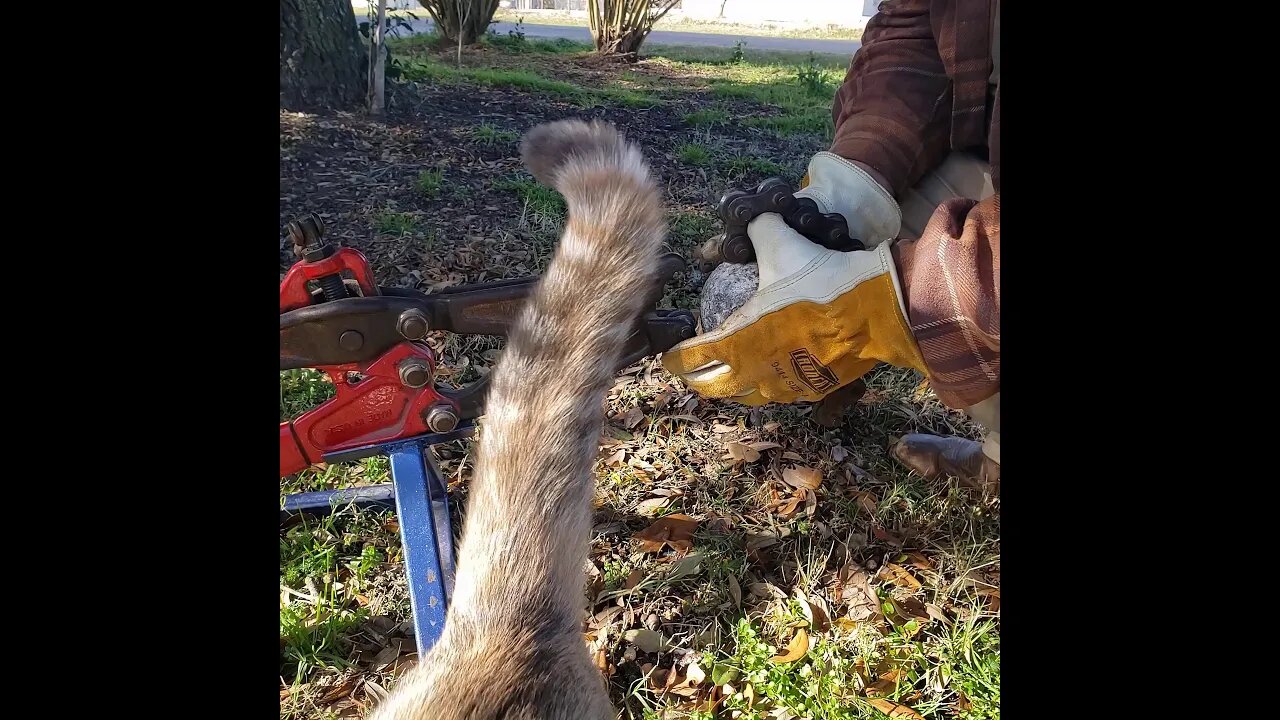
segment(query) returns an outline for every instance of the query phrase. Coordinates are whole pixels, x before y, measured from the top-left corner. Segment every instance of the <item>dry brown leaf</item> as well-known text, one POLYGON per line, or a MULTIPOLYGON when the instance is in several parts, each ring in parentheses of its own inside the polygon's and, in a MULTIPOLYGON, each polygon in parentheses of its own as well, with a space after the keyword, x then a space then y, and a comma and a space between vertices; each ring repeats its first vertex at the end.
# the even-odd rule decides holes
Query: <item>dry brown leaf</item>
POLYGON ((603 460, 606 466, 614 467, 622 465, 625 459, 625 449, 618 449, 617 451, 603 460))
POLYGON ((801 658, 807 654, 809 647, 809 637, 806 629, 800 628, 796 632, 789 644, 785 653, 780 654, 771 658, 770 661, 774 663, 785 663, 792 662, 801 658))
POLYGON ((781 589, 769 582, 758 582, 749 584, 748 588, 751 594, 763 598, 770 598, 784 600, 788 597, 781 589))
POLYGON ((891 718, 907 718, 913 720, 925 720, 922 716, 911 708, 907 706, 884 699, 876 698, 867 701, 878 710, 891 718))
POLYGON ((663 692, 666 688, 669 680, 675 674, 666 668, 655 668, 650 664, 647 663, 642 666, 642 671, 646 673, 646 685, 652 691, 659 693, 663 692))
POLYGON ((667 497, 658 497, 645 500, 637 504, 636 511, 641 514, 651 516, 659 510, 667 506, 672 500, 667 497))
POLYGON ((793 451, 786 451, 783 455, 783 460, 791 460, 800 462, 805 461, 803 457, 797 453, 793 451))
POLYGON ((792 467, 783 470, 783 480, 788 484, 798 488, 804 488, 810 490, 815 490, 821 485, 822 479, 822 473, 816 469, 808 467, 792 467))
POLYGON ((902 547, 903 543, 903 539, 892 533, 874 525, 871 530, 874 537, 897 547, 902 547))
POLYGON ((925 605, 926 613, 932 618, 940 621, 945 624, 949 624, 950 620, 943 609, 936 605, 930 603, 925 605))
POLYGON ((399 531, 399 525, 397 517, 388 517, 383 524, 383 529, 394 534, 399 531))
POLYGON ((738 431, 740 429, 735 425, 727 425, 717 422, 713 424, 713 432, 720 434, 734 432, 738 431))
POLYGON ((866 572, 853 566, 846 566, 849 572, 848 577, 844 584, 843 596, 849 607, 848 617, 852 620, 857 621, 865 620, 880 614, 878 597, 870 583, 870 579, 866 572))
POLYGON ((815 631, 820 632, 824 631, 829 627, 830 623, 829 617, 830 613, 826 603, 821 597, 813 596, 807 596, 804 601, 804 605, 807 609, 806 615, 815 631))
POLYGON ((376 672, 395 661, 399 657, 401 650, 399 643, 394 640, 392 645, 383 649, 373 659, 370 664, 370 668, 376 672))
POLYGON ((757 451, 762 451, 768 449, 781 448, 780 444, 773 442, 761 441, 759 442, 748 443, 747 446, 757 451))
POLYGON ((353 675, 337 685, 327 689, 318 701, 321 704, 328 704, 348 695, 353 691, 363 678, 361 675, 353 675))
POLYGON ((869 514, 874 515, 876 512, 878 504, 875 496, 868 492, 864 491, 854 491, 852 495, 856 503, 869 514))
POLYGON ((638 407, 633 407, 624 414, 621 419, 624 426, 629 430, 634 428, 644 419, 645 415, 644 411, 638 407))
POLYGON ((780 428, 780 422, 772 421, 765 424, 762 429, 767 432, 773 432, 780 428))
POLYGON ((696 662, 691 662, 686 669, 686 683, 691 686, 696 686, 705 681, 706 677, 705 673, 696 662))
POLYGON ((882 568, 880 573, 881 577, 885 577, 898 586, 914 590, 920 589, 922 585, 910 572, 897 564, 886 562, 882 568))
POLYGON ((627 631, 623 637, 641 650, 648 653, 656 653, 666 649, 668 646, 666 639, 659 633, 655 631, 647 629, 635 629, 627 631))
POLYGON ((806 492, 802 488, 794 495, 780 504, 776 509, 776 513, 783 519, 789 519, 795 514, 806 492))
POLYGON ((865 691, 867 695, 889 695, 896 689, 897 683, 891 680, 880 679, 866 687, 865 691))
POLYGON ((595 665, 600 672, 607 677, 611 676, 616 672, 616 668, 608 661, 608 657, 604 649, 598 649, 594 655, 594 661, 595 665))
POLYGON ((735 607, 741 608, 741 599, 742 593, 740 585, 736 578, 731 575, 728 578, 728 587, 729 593, 734 603, 735 607))
POLYGON ((921 552, 912 551, 907 553, 907 563, 918 569, 925 570, 929 570, 934 567, 933 563, 925 556, 921 552))
POLYGON ((669 545, 678 552, 688 552, 692 547, 692 536, 698 526, 699 521, 687 515, 676 513, 658 519, 646 529, 633 535, 633 539, 639 540, 638 549, 642 552, 661 552, 664 546, 669 545))
POLYGON ((726 444, 727 455, 726 458, 736 462, 757 462, 761 457, 759 452, 746 444, 731 441, 726 444))
POLYGON ((896 615, 897 615, 905 621, 914 620, 921 624, 927 623, 930 618, 924 603, 914 598, 906 598, 900 599, 890 596, 888 600, 892 606, 896 615))
POLYGON ((630 572, 624 584, 624 589, 630 590, 637 586, 640 581, 644 579, 645 575, 644 571, 637 567, 630 572))

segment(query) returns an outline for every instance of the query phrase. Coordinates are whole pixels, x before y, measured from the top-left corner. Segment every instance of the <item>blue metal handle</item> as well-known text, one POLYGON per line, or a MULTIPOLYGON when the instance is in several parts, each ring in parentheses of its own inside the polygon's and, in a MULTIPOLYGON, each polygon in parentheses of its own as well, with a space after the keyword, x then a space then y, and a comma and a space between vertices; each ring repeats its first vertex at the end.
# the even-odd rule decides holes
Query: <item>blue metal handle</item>
POLYGON ((358 507, 379 506, 392 507, 395 502, 394 484, 389 483, 376 485, 327 491, 308 492, 285 496, 280 515, 282 520, 289 516, 299 514, 318 515, 331 514, 341 507, 352 504, 358 507))
POLYGON ((362 506, 394 504, 398 514, 418 652, 420 659, 437 642, 443 629, 449 597, 454 581, 453 540, 446 485, 433 456, 428 450, 430 445, 462 438, 474 432, 474 425, 469 423, 448 433, 428 434, 386 445, 364 447, 325 458, 328 463, 380 454, 389 455, 392 484, 297 494, 286 497, 281 512, 282 519, 295 514, 330 514, 349 504, 362 506))
POLYGON ((421 659, 439 638, 444 626, 449 593, 452 589, 454 577, 452 537, 446 489, 434 459, 420 440, 414 440, 387 446, 391 462, 391 469, 403 548, 405 555, 405 567, 414 620, 416 645, 421 659))

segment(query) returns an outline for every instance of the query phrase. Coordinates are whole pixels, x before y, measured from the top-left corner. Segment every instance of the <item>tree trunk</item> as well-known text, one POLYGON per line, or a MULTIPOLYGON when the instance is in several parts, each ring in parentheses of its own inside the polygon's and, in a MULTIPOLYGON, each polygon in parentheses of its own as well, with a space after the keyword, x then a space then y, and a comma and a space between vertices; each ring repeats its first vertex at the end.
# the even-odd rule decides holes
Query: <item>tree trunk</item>
POLYGON ((355 109, 362 105, 366 95, 366 55, 359 36, 350 0, 281 0, 280 43, 280 103, 282 108, 293 110, 306 110, 324 107, 336 109, 355 109))
POLYGON ((419 4, 427 9, 433 20, 437 31, 449 45, 469 46, 475 43, 487 32, 497 8, 499 0, 419 0, 419 4))
POLYGON ((369 90, 370 95, 369 104, 370 114, 376 117, 383 116, 385 108, 385 62, 386 58, 385 39, 386 17, 386 0, 378 0, 378 4, 376 24, 371 35, 371 57, 374 58, 370 75, 369 90))
POLYGON ((599 53, 604 55, 615 56, 624 59, 634 61, 638 58, 638 53, 650 30, 637 28, 617 33, 606 31, 601 33, 596 39, 596 46, 599 53))

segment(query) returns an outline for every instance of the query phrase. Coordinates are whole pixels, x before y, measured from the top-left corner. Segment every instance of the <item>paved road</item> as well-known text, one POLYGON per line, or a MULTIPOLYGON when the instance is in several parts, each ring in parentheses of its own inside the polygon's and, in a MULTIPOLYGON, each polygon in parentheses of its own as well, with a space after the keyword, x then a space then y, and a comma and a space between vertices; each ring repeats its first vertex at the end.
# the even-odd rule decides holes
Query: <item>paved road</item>
MULTIPOLYGON (((723 47, 732 47, 740 40, 744 40, 748 49, 828 53, 850 56, 861 46, 858 40, 837 40, 726 35, 656 30, 651 32, 646 41, 647 44, 685 45, 723 47)), ((523 32, 527 37, 550 38, 564 38, 576 41, 591 43, 590 29, 580 26, 523 25, 523 32)), ((505 35, 516 27, 514 23, 497 22, 492 26, 498 34, 505 35)), ((432 24, 429 20, 410 21, 416 33, 429 30, 432 24)), ((357 21, 362 20, 364 15, 357 13, 357 21)))

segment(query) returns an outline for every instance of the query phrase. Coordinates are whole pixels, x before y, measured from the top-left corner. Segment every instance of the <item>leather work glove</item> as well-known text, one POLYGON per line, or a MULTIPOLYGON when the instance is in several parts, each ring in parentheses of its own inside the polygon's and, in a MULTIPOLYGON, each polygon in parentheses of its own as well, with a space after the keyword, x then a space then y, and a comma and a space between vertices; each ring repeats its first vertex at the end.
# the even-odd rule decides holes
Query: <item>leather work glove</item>
POLYGON ((849 252, 828 251, 788 227, 780 215, 769 213, 755 218, 747 228, 759 262, 759 284, 756 293, 712 331, 679 344, 663 355, 664 366, 702 396, 731 399, 746 404, 816 402, 866 373, 880 361, 925 372, 924 362, 908 325, 889 243, 881 243, 873 250, 849 252))
POLYGON ((835 154, 823 151, 816 154, 810 161, 806 174, 795 196, 812 198, 822 213, 838 213, 846 219, 851 236, 862 241, 866 249, 872 249, 887 240, 897 238, 901 230, 901 209, 891 194, 866 172, 849 161, 835 154))
POLYGON ((720 289, 713 287, 719 273, 725 278, 753 267, 721 265, 704 286, 703 321, 709 332, 681 343, 663 355, 663 365, 699 394, 748 404, 816 402, 865 374, 879 362, 925 371, 924 362, 907 323, 901 290, 888 242, 900 232, 901 214, 891 195, 865 172, 835 154, 822 152, 811 160, 805 188, 795 195, 811 197, 822 211, 843 214, 853 235, 871 249, 846 253, 824 249, 789 227, 778 214, 757 216, 747 227, 758 262, 758 286, 735 290, 732 279, 720 281, 720 289))

